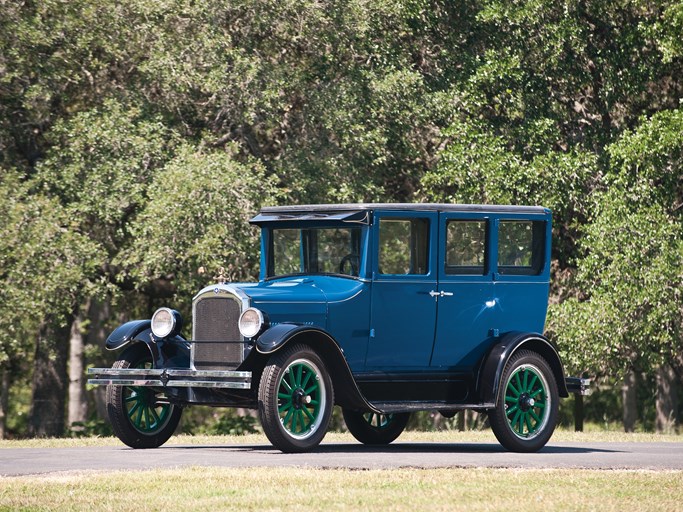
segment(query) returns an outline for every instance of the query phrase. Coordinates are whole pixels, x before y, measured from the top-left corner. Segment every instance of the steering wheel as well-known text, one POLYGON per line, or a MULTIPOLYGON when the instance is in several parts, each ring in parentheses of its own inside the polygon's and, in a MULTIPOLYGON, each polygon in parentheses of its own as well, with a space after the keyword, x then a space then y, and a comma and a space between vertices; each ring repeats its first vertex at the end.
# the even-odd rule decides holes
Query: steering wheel
POLYGON ((342 258, 339 264, 339 273, 342 274, 354 276, 358 276, 359 266, 359 255, 351 253, 347 255, 342 258), (345 268, 348 264, 350 267, 350 272, 346 271, 345 268))

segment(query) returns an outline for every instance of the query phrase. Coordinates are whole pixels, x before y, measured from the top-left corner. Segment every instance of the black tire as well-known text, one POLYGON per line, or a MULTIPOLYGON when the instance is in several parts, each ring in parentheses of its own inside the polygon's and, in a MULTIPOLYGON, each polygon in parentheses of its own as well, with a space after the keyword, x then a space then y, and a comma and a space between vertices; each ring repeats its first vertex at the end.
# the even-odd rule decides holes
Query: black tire
POLYGON ((334 400, 332 381, 321 358, 307 345, 293 344, 272 355, 262 374, 258 391, 259 405, 259 417, 265 433, 272 444, 281 451, 291 453, 310 451, 319 445, 326 433, 331 416, 334 400))
POLYGON ((525 350, 521 350, 512 356, 507 363, 500 382, 495 408, 488 411, 491 427, 500 444, 508 450, 518 452, 536 452, 544 446, 553 434, 557 421, 559 396, 554 375, 546 360, 537 353, 525 350))
MULTIPOLYGON (((115 386, 109 385, 106 389, 106 399, 108 415, 115 434, 125 444, 133 448, 155 448, 164 444, 174 434, 182 414, 182 409, 178 406, 169 403, 164 393, 155 388, 139 386, 115 386)), ((152 357, 148 347, 142 343, 136 343, 125 350, 114 364, 112 368, 153 368, 152 357)))
POLYGON ((364 444, 371 445, 386 445, 398 438, 405 428, 410 417, 410 413, 381 414, 369 412, 360 412, 343 409, 342 411, 344 420, 348 429, 356 440, 364 444))

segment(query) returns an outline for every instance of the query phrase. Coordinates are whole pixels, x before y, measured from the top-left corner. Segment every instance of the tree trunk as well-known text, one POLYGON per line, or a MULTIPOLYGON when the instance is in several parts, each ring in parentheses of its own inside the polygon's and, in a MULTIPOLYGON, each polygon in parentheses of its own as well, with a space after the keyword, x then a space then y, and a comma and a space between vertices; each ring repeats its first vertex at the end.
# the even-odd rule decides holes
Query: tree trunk
MULTIPOLYGON (((110 298, 106 297, 103 302, 96 299, 90 300, 87 315, 89 324, 85 339, 86 345, 92 345, 100 348, 97 352, 98 356, 94 359, 95 365, 99 367, 107 366, 111 363, 106 362, 106 357, 105 342, 110 330, 106 327, 112 315, 110 298)), ((94 410, 98 419, 104 420, 108 419, 105 396, 106 388, 103 386, 97 386, 89 392, 94 404, 94 410)))
POLYGON ((56 437, 64 434, 67 369, 67 359, 68 355, 70 326, 61 324, 52 318, 47 318, 40 327, 36 343, 32 388, 32 401, 28 429, 29 435, 39 437, 56 437))
POLYGON ((669 365, 663 365, 657 369, 656 376, 656 384, 657 388, 656 397, 656 433, 674 434, 676 430, 678 422, 677 413, 677 395, 675 374, 673 368, 669 365))
POLYGON ((1 382, 0 399, 0 439, 4 439, 6 436, 6 422, 9 400, 10 372, 8 368, 3 366, 4 367, 0 367, 0 378, 1 382))
POLYGON ((636 389, 637 383, 636 374, 634 371, 630 371, 625 375, 622 390, 623 412, 623 424, 625 432, 634 432, 637 418, 637 410, 636 389))
MULTIPOLYGON (((87 418, 87 399, 85 387, 86 378, 84 373, 85 369, 84 350, 84 337, 81 331, 82 325, 82 315, 79 313, 74 319, 71 327, 69 349, 69 357, 68 428, 74 429, 74 423, 78 423, 83 424, 87 418)), ((82 428, 77 426, 76 429, 82 428)))

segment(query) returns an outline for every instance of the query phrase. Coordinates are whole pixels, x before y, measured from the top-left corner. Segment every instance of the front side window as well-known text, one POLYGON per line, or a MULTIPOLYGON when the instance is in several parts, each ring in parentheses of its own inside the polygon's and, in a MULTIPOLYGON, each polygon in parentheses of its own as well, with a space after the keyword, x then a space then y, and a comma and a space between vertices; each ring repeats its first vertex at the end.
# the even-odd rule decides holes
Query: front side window
POLYGON ((404 219, 384 218, 379 221, 379 274, 403 275, 414 274, 428 274, 429 234, 429 221, 425 219, 404 219))
POLYGON ((545 223, 541 221, 500 221, 498 236, 498 272, 502 274, 523 275, 537 275, 542 272, 544 263, 545 237, 545 223))
POLYGON ((361 242, 361 227, 327 227, 321 228, 302 229, 298 228, 272 229, 268 277, 301 274, 340 274, 358 277, 360 268, 361 242))
POLYGON ((485 273, 486 253, 486 236, 487 222, 483 220, 466 221, 461 219, 447 222, 446 235, 446 274, 477 274, 481 275, 485 273))

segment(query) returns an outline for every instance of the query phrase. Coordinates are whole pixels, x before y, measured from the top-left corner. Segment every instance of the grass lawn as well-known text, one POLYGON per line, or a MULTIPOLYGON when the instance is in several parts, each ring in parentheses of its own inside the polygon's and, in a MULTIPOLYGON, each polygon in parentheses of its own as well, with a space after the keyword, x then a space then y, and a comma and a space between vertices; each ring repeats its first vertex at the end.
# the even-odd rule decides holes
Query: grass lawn
MULTIPOLYGON (((683 472, 564 470, 466 469, 322 470, 307 468, 194 468, 127 472, 82 472, 37 476, 0 478, 0 510, 145 510, 298 510, 452 510, 598 510, 602 512, 632 510, 681 510, 683 506, 683 472)), ((683 436, 667 436, 605 432, 577 433, 559 430, 550 442, 644 442, 648 441, 683 442, 683 436)), ((490 431, 477 432, 405 432, 399 440, 403 442, 496 442, 490 431)), ((0 462, 3 448, 119 445, 115 438, 47 440, 0 441, 0 462)), ((171 439, 171 444, 268 444, 263 435, 235 436, 177 436, 171 439)), ((331 433, 325 439, 326 443, 354 442, 350 435, 331 433)))

